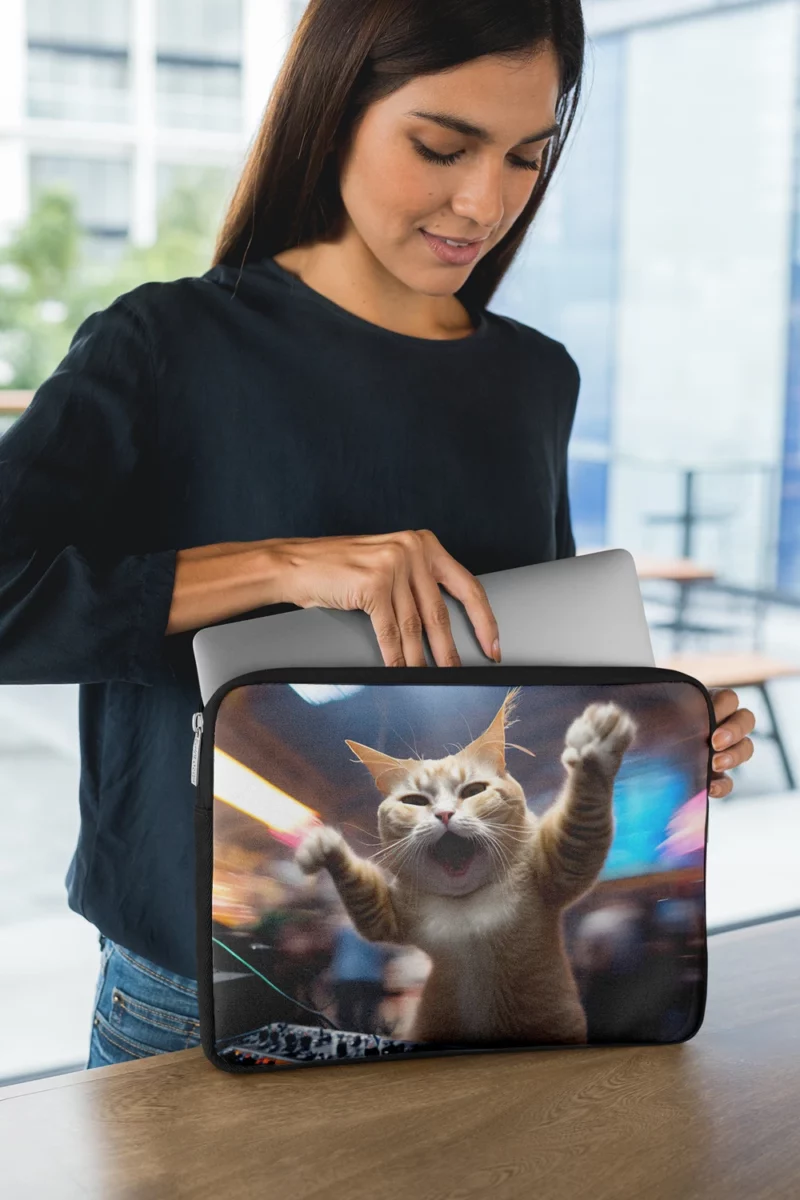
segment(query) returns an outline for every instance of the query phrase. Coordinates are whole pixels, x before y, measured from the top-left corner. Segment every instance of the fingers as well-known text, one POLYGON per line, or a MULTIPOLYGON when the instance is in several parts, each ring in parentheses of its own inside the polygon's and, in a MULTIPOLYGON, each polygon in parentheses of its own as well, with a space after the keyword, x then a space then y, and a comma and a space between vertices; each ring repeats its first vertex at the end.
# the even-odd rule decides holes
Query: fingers
POLYGON ((422 617, 433 657, 437 666, 461 666, 460 658, 452 633, 448 608, 435 579, 423 564, 412 573, 410 585, 413 589, 418 607, 422 617))
POLYGON ((374 592, 369 605, 365 610, 370 617, 385 667, 406 666, 403 648, 403 641, 392 600, 392 592, 385 588, 374 592))
POLYGON ((710 787, 710 794, 715 797, 725 797, 733 790, 733 782, 729 776, 723 773, 723 769, 729 769, 749 760, 753 755, 755 747, 753 741, 748 737, 743 737, 733 748, 722 753, 715 754, 712 759, 712 779, 710 787))
POLYGON ((480 581, 450 555, 430 531, 424 530, 429 547, 430 569, 433 579, 443 585, 449 593, 462 603, 472 624, 479 642, 486 656, 495 662, 495 657, 492 647, 496 638, 499 642, 499 628, 484 588, 480 581))
POLYGON ((742 740, 745 736, 753 731, 756 723, 754 715, 751 710, 745 708, 736 710, 719 725, 712 737, 712 745, 715 750, 731 747, 742 740))
POLYGON ((715 715, 715 719, 718 726, 725 722, 738 710, 739 700, 737 693, 732 688, 717 688, 710 691, 715 715))
POLYGON ((712 759, 712 766, 715 771, 723 771, 747 761, 752 757, 754 750, 754 743, 749 737, 745 737, 728 750, 715 754, 712 759))
MULTIPOLYGON (((339 541, 343 544, 341 565, 333 555, 334 566, 340 566, 340 578, 309 570, 300 606, 321 605, 344 608, 361 608, 370 618, 385 666, 427 666, 423 637, 427 636, 435 664, 439 666, 461 666, 461 661, 451 628, 449 610, 439 585, 462 602, 486 656, 496 661, 492 646, 500 631, 481 583, 449 554, 430 530, 401 530, 391 534, 319 539, 321 560, 332 557, 330 544, 339 541)), ((316 566, 313 539, 309 539, 311 549, 306 554, 316 566)))
MULTIPOLYGON (((407 576, 402 571, 396 578, 392 596, 393 606, 400 633, 403 659, 406 666, 426 666, 427 662, 425 657, 422 636, 423 620, 407 576)), ((441 663, 432 644, 432 648, 437 665, 451 665, 441 663)))

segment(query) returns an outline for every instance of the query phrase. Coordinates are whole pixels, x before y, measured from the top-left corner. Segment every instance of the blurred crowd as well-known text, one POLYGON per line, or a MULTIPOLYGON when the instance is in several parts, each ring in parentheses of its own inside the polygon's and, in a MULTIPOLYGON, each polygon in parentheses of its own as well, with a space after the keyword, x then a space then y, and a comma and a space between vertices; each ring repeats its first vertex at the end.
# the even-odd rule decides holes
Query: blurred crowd
MULTIPOLYGON (((312 1013, 325 1014, 339 1029, 406 1038, 431 962, 417 948, 376 945, 365 940, 353 929, 327 871, 309 879, 289 857, 261 859, 258 868, 246 852, 233 851, 216 865, 212 916, 221 937, 228 941, 236 930, 245 948, 236 952, 281 991, 270 999, 272 1019, 297 1020, 298 1010, 287 996, 312 1013)), ((696 1021, 705 970, 703 908, 697 884, 654 882, 645 877, 635 889, 629 885, 621 895, 601 886, 566 915, 565 942, 586 1011, 590 1042, 678 1040, 696 1021)))

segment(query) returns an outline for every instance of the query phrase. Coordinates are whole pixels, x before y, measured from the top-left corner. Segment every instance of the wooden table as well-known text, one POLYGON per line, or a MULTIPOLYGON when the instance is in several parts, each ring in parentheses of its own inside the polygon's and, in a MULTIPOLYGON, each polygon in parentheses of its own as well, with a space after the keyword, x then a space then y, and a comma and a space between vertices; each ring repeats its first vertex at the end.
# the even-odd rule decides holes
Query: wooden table
POLYGON ((237 1077, 214 1069, 197 1049, 15 1086, 0 1091, 0 1156, 3 1196, 55 1200, 173 1200, 254 1200, 483 1200, 796 1200, 800 1192, 800 918, 788 918, 709 938, 709 997, 706 1021, 695 1039, 680 1046, 543 1050, 425 1060, 308 1068, 276 1076, 237 1077))
POLYGON ((638 577, 642 580, 665 580, 681 583, 708 582, 717 578, 715 569, 699 564, 695 560, 686 558, 667 558, 637 554, 633 555, 638 577))
POLYGON ((723 632, 718 628, 687 621, 685 617, 691 590, 695 585, 712 582, 716 577, 715 570, 687 558, 660 558, 636 554, 634 558, 638 577, 641 581, 652 580, 662 580, 674 583, 677 587, 675 612, 672 620, 651 622, 653 628, 671 629, 673 633, 673 649, 678 650, 683 644, 684 634, 689 633, 713 634, 723 632))
POLYGON ((15 390, 0 389, 0 415, 9 415, 18 416, 27 408, 34 394, 32 390, 25 391, 15 390))

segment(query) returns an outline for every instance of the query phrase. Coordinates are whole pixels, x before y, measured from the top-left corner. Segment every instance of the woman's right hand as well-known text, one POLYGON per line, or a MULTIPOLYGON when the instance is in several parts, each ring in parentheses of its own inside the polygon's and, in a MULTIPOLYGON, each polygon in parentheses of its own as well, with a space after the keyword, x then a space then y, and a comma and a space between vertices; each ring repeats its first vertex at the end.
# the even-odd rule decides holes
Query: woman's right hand
POLYGON ((282 598, 302 608, 317 607, 346 610, 360 609, 370 616, 385 666, 426 666, 421 630, 426 632, 436 666, 460 666, 460 659, 452 635, 448 610, 438 584, 463 604, 486 656, 496 661, 492 643, 500 637, 497 623, 481 582, 449 554, 429 529, 373 535, 270 539, 270 548, 279 558, 282 598))

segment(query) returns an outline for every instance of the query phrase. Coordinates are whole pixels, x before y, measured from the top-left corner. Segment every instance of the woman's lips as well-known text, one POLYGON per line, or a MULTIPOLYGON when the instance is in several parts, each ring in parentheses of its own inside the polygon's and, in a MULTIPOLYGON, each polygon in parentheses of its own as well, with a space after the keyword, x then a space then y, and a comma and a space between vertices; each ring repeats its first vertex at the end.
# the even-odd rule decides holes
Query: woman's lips
POLYGON ((465 265, 474 261, 480 253, 483 241, 472 243, 465 246, 451 246, 442 238, 429 233, 422 228, 420 231, 429 247, 439 260, 451 265, 465 265))

